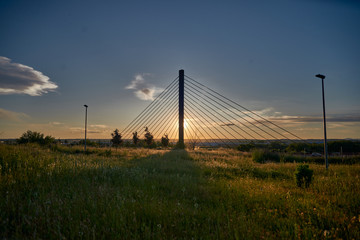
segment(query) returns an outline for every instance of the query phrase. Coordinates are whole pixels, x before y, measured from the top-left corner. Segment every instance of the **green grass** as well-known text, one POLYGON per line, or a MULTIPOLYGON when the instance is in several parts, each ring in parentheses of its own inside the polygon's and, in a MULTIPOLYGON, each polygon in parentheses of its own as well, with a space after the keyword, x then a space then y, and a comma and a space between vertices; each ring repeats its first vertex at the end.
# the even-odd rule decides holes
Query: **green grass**
POLYGON ((0 145, 0 239, 23 239, 115 239, 276 239, 323 239, 327 238, 360 239, 360 165, 330 165, 328 172, 323 165, 309 164, 310 168, 314 170, 313 181, 308 189, 298 188, 294 180, 295 163, 254 163, 250 155, 231 150, 198 150, 194 151, 174 150, 126 149, 110 150, 90 148, 87 154, 82 154, 81 149, 64 147, 42 148, 35 145, 21 146, 0 145))

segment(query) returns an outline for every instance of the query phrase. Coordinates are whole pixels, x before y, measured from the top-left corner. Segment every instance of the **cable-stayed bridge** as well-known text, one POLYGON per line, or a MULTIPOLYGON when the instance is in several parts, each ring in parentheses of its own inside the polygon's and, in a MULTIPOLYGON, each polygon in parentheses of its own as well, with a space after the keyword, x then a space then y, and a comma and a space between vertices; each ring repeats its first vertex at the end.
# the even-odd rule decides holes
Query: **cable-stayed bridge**
POLYGON ((166 135, 172 142, 181 144, 188 143, 200 146, 223 146, 232 147, 241 143, 246 143, 259 140, 267 142, 276 141, 287 143, 304 140, 293 133, 253 111, 235 102, 223 95, 192 78, 184 74, 184 70, 180 70, 178 76, 121 132, 123 139, 132 139, 134 133, 142 136, 146 127, 156 139, 160 139, 166 135))

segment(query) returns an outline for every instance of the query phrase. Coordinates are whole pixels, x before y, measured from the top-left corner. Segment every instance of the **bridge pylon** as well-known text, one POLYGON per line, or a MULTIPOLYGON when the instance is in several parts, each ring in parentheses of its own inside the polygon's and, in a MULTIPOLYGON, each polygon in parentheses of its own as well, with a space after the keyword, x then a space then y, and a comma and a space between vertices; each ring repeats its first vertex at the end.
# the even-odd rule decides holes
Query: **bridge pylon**
POLYGON ((179 127, 178 125, 179 132, 178 147, 183 148, 184 148, 185 144, 184 146, 184 70, 180 69, 182 70, 179 70, 179 123, 178 121, 179 127))

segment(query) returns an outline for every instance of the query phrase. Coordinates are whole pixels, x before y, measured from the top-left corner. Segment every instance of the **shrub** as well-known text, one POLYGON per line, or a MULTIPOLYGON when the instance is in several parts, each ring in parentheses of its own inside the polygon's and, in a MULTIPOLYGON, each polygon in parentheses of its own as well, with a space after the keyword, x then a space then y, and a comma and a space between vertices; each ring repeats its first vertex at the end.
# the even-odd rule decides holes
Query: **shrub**
POLYGON ((43 145, 47 145, 53 143, 55 143, 56 139, 50 136, 46 136, 44 139, 44 134, 40 133, 41 132, 32 131, 28 130, 27 132, 23 133, 21 137, 18 140, 17 138, 17 143, 21 144, 30 143, 37 143, 43 145))
POLYGON ((153 142, 149 145, 147 145, 149 148, 154 149, 158 147, 159 145, 160 147, 160 142, 152 141, 153 142))
POLYGON ((145 136, 145 141, 148 147, 150 147, 153 143, 153 138, 154 138, 153 136, 148 129, 148 127, 145 128, 145 133, 144 138, 145 136))
MULTIPOLYGON (((86 141, 86 145, 90 147, 96 147, 100 145, 97 143, 97 142, 89 140, 88 138, 86 141)), ((78 145, 83 145, 85 144, 85 140, 83 139, 81 140, 79 140, 78 145)))
POLYGON ((161 139, 161 143, 163 147, 168 147, 169 143, 169 139, 167 134, 165 134, 161 139))
POLYGON ((252 143, 244 144, 240 144, 237 148, 237 150, 244 152, 248 152, 255 148, 255 144, 251 142, 252 143))
POLYGON ((117 148, 119 146, 123 143, 122 136, 119 132, 118 128, 117 130, 116 128, 113 133, 111 133, 112 138, 111 141, 114 147, 115 146, 117 148))
POLYGON ((133 134, 133 144, 136 146, 138 143, 140 139, 139 140, 138 134, 139 133, 135 132, 133 134))
POLYGON ((252 157, 253 161, 260 163, 263 163, 267 161, 278 162, 280 161, 280 157, 278 153, 266 151, 267 150, 256 150, 252 152, 252 157))
POLYGON ((313 172, 314 171, 309 168, 309 165, 301 164, 302 165, 298 165, 294 175, 295 175, 295 180, 298 187, 309 187, 312 180, 313 172))
POLYGON ((296 155, 292 155, 286 154, 281 156, 281 162, 288 163, 288 162, 292 163, 294 162, 298 163, 309 162, 310 160, 311 159, 303 156, 296 155))

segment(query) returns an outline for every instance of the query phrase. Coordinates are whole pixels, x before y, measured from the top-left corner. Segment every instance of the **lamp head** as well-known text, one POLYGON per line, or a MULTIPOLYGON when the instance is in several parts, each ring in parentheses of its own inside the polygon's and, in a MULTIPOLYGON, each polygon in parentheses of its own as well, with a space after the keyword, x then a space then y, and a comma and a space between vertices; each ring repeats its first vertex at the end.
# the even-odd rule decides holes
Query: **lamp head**
POLYGON ((325 76, 321 74, 318 74, 314 76, 319 78, 323 79, 321 80, 325 79, 325 76))
POLYGON ((85 105, 83 106, 87 108, 89 106, 85 105))

